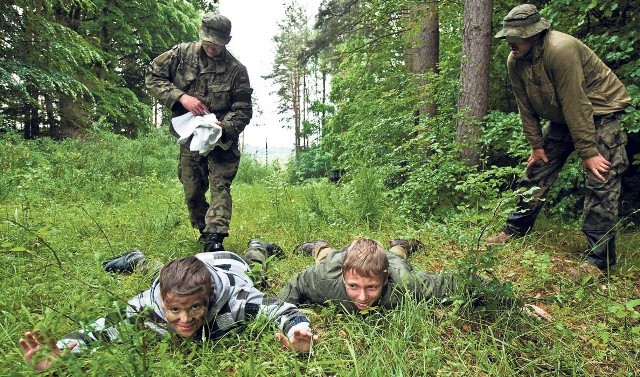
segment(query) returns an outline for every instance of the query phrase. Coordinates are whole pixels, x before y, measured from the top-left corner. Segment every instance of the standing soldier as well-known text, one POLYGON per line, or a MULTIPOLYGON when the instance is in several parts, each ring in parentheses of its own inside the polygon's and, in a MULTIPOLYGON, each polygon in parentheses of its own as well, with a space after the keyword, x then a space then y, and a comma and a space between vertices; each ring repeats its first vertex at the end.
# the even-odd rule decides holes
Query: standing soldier
POLYGON ((523 198, 518 202, 516 210, 509 215, 503 232, 486 240, 490 244, 505 243, 514 237, 523 236, 531 229, 543 204, 541 200, 547 193, 570 154, 576 150, 582 161, 586 187, 582 230, 588 242, 588 250, 585 260, 573 273, 578 276, 588 273, 597 274, 606 271, 616 263, 615 239, 622 174, 629 165, 625 149, 626 135, 621 129, 619 119, 621 113, 630 103, 630 97, 622 83, 591 49, 572 36, 550 29, 550 22, 541 17, 536 7, 530 4, 523 4, 512 9, 504 19, 503 29, 495 36, 506 40, 511 50, 507 60, 507 66, 525 135, 532 149, 524 176, 518 185, 527 188, 538 187, 531 198, 523 198), (550 120, 549 126, 541 130, 540 118, 550 120))
POLYGON ((222 131, 220 140, 223 145, 217 145, 205 156, 190 150, 190 140, 180 146, 180 153, 178 175, 184 189, 186 202, 192 226, 200 230, 205 252, 224 250, 223 239, 228 236, 232 210, 231 184, 236 175, 240 160, 238 142, 239 136, 252 117, 251 89, 247 69, 225 49, 231 38, 231 21, 223 15, 207 12, 202 19, 198 42, 181 43, 154 59, 149 68, 145 80, 147 88, 161 103, 170 108, 174 117, 190 112, 198 117, 213 112, 222 131), (209 188, 211 199, 209 204, 204 196, 209 188))

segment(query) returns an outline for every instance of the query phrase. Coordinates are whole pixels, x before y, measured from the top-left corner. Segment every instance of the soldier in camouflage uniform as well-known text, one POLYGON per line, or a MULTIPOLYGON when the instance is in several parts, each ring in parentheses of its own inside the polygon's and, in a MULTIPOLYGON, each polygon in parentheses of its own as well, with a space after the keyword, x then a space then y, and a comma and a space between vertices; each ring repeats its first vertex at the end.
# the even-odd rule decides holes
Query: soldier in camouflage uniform
MULTIPOLYGON (((200 31, 200 41, 179 44, 159 56, 151 63, 145 78, 147 88, 161 103, 170 108, 174 117, 190 112, 195 115, 215 114, 222 129, 221 142, 230 145, 227 150, 218 145, 206 156, 200 155, 198 151, 189 151, 190 140, 180 146, 180 157, 178 175, 183 186, 191 224, 201 232, 205 252, 224 250, 222 242, 228 235, 232 211, 231 185, 239 167, 240 153, 238 146, 238 137, 252 117, 251 89, 247 69, 225 49, 231 38, 231 22, 223 15, 208 12, 203 16, 200 31), (209 204, 204 195, 209 188, 211 200, 209 204)), ((172 134, 177 135, 172 128, 172 134)))
POLYGON ((557 177, 569 155, 576 150, 583 162, 586 189, 582 230, 588 242, 588 253, 580 268, 588 272, 605 271, 616 263, 615 238, 622 174, 629 165, 625 149, 626 134, 621 131, 619 119, 621 113, 630 103, 630 97, 624 86, 612 71, 584 44, 570 35, 550 30, 550 23, 542 17, 534 5, 524 4, 513 8, 504 19, 504 28, 495 36, 506 40, 511 49, 507 65, 525 135, 532 149, 524 176, 518 185, 527 188, 538 187, 531 197, 519 199, 516 210, 508 216, 505 229, 498 235, 487 239, 488 244, 504 243, 515 237, 522 236, 530 231, 543 204, 542 200, 557 177), (542 131, 540 119, 548 119, 551 123, 542 131))

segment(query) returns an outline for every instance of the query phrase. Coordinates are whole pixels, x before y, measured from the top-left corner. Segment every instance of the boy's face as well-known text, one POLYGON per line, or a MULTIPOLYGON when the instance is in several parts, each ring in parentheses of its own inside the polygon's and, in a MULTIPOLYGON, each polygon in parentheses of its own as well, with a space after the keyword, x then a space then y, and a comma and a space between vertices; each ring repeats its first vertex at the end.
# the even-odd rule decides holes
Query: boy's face
POLYGON ((183 296, 176 295, 169 293, 164 297, 162 303, 169 325, 180 335, 186 338, 192 337, 194 333, 204 325, 207 312, 207 306, 204 293, 200 292, 195 294, 183 296))
POLYGON ((358 309, 362 310, 372 306, 376 303, 381 296, 383 289, 387 282, 386 277, 382 276, 373 278, 362 276, 351 270, 343 271, 343 276, 346 294, 351 301, 356 305, 358 309))

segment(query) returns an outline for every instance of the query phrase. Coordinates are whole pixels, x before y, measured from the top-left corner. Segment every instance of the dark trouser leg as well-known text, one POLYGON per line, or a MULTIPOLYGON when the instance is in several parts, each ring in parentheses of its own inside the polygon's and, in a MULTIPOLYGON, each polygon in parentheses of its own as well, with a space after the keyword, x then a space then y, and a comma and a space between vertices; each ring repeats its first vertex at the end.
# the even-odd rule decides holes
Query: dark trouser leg
POLYGON ((240 160, 240 153, 237 147, 232 146, 229 150, 223 150, 217 147, 207 156, 208 164, 208 173, 210 196, 210 205, 206 213, 205 222, 206 224, 204 232, 208 233, 214 233, 227 236, 229 231, 229 226, 232 214, 231 184, 237 173, 240 160))
POLYGON ((207 161, 205 157, 200 155, 197 151, 193 152, 189 150, 189 142, 180 146, 180 151, 178 173, 178 177, 183 186, 185 197, 185 201, 189 212, 189 216, 191 224, 194 228, 201 229, 205 229, 205 216, 209 206, 206 200, 205 194, 208 188, 208 174, 207 161))
POLYGON ((544 151, 550 163, 546 164, 542 161, 538 161, 526 171, 524 176, 519 182, 517 187, 529 189, 537 187, 531 194, 518 199, 516 210, 508 215, 504 231, 508 234, 522 236, 528 233, 533 226, 541 208, 544 204, 542 200, 547 194, 571 152, 574 150, 572 138, 566 125, 551 123, 544 131, 543 135, 544 151))
POLYGON ((333 250, 334 249, 327 245, 322 245, 324 246, 317 247, 312 250, 312 255, 314 259, 316 264, 318 264, 325 260, 328 254, 333 251, 333 250))
POLYGON ((626 136, 620 129, 619 121, 614 118, 596 126, 598 141, 597 147, 600 154, 611 163, 611 168, 608 174, 604 175, 606 182, 600 182, 591 172, 587 172, 585 182, 586 190, 583 215, 584 216, 582 229, 588 243, 589 249, 585 261, 605 270, 616 264, 615 241, 616 232, 615 227, 618 220, 618 213, 621 185, 621 176, 628 166, 628 161, 625 148, 626 136))
POLYGON ((257 263, 261 265, 265 265, 264 264, 268 255, 267 251, 263 248, 249 247, 245 252, 243 259, 249 264, 257 263))

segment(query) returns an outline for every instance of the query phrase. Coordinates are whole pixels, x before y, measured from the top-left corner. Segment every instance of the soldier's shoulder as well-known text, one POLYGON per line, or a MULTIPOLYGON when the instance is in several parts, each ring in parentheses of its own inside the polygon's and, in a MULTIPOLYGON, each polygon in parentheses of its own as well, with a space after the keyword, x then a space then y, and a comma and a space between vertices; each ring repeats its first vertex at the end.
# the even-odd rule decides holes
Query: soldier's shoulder
POLYGON ((236 67, 242 69, 246 71, 246 66, 239 60, 228 50, 226 50, 225 59, 228 65, 236 67))

